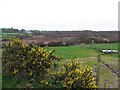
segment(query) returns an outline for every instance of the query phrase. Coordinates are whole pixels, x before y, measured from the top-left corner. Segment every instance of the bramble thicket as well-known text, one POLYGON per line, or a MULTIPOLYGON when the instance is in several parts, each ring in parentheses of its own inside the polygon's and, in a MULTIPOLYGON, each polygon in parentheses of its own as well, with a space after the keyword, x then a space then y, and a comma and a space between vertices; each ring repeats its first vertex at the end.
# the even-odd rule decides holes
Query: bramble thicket
MULTIPOLYGON (((80 64, 80 63, 73 61, 65 64, 61 67, 57 67, 57 71, 56 68, 51 68, 56 66, 55 65, 56 60, 60 60, 62 58, 59 56, 57 56, 53 54, 54 50, 48 51, 45 50, 45 49, 38 46, 30 45, 24 45, 22 41, 23 40, 17 39, 11 39, 10 42, 9 42, 3 46, 3 55, 2 60, 3 70, 3 74, 12 76, 16 78, 17 79, 16 83, 20 81, 18 80, 24 80, 28 82, 28 83, 35 82, 39 82, 39 84, 44 84, 45 86, 46 87, 51 88, 49 87, 55 88, 58 84, 63 88, 73 89, 74 88, 94 88, 98 87, 96 85, 95 79, 93 75, 93 69, 88 66, 87 65, 84 69, 80 64)), ((56 64, 57 66, 57 63, 56 64)))

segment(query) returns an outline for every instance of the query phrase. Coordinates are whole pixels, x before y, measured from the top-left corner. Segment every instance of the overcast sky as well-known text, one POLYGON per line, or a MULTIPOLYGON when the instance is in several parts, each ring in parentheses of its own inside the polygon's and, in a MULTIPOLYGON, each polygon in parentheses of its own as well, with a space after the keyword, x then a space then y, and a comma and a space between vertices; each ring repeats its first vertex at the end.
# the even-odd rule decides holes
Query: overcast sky
POLYGON ((36 30, 34 29, 41 30, 102 30, 118 30, 118 1, 120 0, 0 0, 0 28, 9 28, 11 27, 21 29, 23 28, 29 30, 36 30))

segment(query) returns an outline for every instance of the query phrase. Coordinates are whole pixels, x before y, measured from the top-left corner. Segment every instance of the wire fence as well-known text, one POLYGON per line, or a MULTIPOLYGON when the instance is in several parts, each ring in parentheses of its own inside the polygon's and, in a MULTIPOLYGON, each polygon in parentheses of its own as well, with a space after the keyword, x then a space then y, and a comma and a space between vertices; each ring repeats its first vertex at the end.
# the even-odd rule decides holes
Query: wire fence
POLYGON ((96 77, 96 83, 99 88, 118 88, 118 78, 120 78, 120 74, 118 70, 114 70, 116 69, 110 65, 105 63, 102 59, 100 53, 97 58, 97 70, 96 74, 97 72, 96 77))

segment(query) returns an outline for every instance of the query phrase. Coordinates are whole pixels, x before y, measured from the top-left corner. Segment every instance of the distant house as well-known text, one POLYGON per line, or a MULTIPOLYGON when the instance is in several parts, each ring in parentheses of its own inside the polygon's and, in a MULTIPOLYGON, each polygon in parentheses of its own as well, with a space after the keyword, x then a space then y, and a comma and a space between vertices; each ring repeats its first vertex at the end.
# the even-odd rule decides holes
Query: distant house
POLYGON ((103 53, 118 53, 118 51, 116 50, 102 50, 103 53))

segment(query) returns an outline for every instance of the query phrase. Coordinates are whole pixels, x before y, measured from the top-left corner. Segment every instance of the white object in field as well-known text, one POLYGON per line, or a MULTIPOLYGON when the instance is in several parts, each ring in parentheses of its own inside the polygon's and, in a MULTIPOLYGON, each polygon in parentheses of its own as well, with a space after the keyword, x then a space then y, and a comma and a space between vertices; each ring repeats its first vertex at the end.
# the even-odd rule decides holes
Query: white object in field
POLYGON ((116 50, 102 50, 103 53, 118 53, 118 51, 116 50))
POLYGON ((29 31, 25 31, 29 34, 33 33, 30 31, 29 31))

